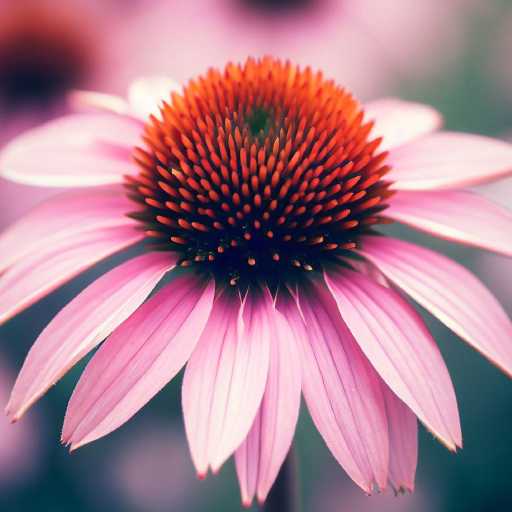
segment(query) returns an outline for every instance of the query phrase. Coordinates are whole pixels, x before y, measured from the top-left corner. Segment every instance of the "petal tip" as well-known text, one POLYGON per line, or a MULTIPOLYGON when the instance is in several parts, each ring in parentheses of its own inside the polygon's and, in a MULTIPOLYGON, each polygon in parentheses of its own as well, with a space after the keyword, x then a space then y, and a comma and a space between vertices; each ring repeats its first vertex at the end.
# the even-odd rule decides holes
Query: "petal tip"
POLYGON ((257 497, 258 506, 263 507, 267 498, 269 491, 270 490, 258 490, 257 497))
POLYGON ((98 438, 91 438, 91 436, 86 436, 82 438, 77 440, 73 438, 73 435, 70 435, 66 440, 66 446, 69 446, 69 449, 70 453, 82 447, 87 444, 88 444, 97 439, 98 438))
MULTIPOLYGON (((243 508, 248 509, 252 506, 252 500, 246 498, 242 500, 242 504, 243 508)), ((261 505, 263 504, 259 502, 259 500, 258 499, 259 504, 261 505)))
POLYGON ((218 461, 210 464, 210 468, 212 472, 212 475, 218 475, 222 465, 222 462, 218 462, 218 461))
POLYGON ((393 485, 393 490, 396 497, 407 494, 410 494, 414 492, 414 482, 404 482, 397 485, 398 486, 393 485))
POLYGON ((82 444, 78 443, 74 443, 71 441, 69 441, 65 443, 65 446, 68 447, 69 451, 69 453, 72 453, 82 446, 82 444))
MULTIPOLYGON (((441 443, 444 447, 450 451, 450 452, 455 453, 457 452, 458 448, 461 448, 462 440, 457 440, 449 439, 442 437, 437 434, 436 434, 431 431, 432 434, 435 439, 441 443)), ((427 425, 427 427, 430 432, 430 427, 429 429, 427 425)))
POLYGON ((374 493, 378 488, 379 487, 373 483, 375 482, 371 481, 360 480, 358 481, 354 480, 354 481, 363 491, 367 496, 370 496, 374 494, 374 493))
POLYGON ((11 401, 10 400, 4 410, 7 417, 10 422, 11 423, 15 423, 20 420, 26 411, 26 408, 17 408, 13 405, 11 401))

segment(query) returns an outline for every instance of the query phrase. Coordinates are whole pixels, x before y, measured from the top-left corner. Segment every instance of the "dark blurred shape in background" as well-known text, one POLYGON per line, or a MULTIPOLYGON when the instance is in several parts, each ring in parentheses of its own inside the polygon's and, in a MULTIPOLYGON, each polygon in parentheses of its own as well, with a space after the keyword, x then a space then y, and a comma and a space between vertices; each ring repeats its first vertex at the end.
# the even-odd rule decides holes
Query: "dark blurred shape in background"
MULTIPOLYGON (((132 79, 145 74, 167 74, 182 82, 212 66, 221 66, 228 60, 269 53, 315 67, 349 88, 361 99, 390 95, 432 104, 445 114, 447 128, 512 138, 512 3, 508 0, 479 1, 475 0, 265 0, 0 0, 0 145, 19 132, 64 112, 69 88, 87 88, 123 93, 132 79)), ((71 455, 59 444, 58 435, 69 395, 83 365, 79 365, 16 426, 0 418, 0 511, 88 511, 240 510, 234 467, 227 465, 218 476, 200 482, 195 478, 182 425, 179 381, 173 382, 146 408, 121 430, 71 455)), ((512 510, 509 476, 512 472, 512 387, 509 380, 434 320, 428 319, 452 375, 460 406, 465 449, 452 455, 422 429, 416 494, 409 496, 364 496, 337 467, 303 410, 295 445, 300 459, 303 509, 330 512, 432 512, 512 510)), ((0 399, 4 405, 15 374, 33 340, 47 321, 80 289, 93 280, 99 271, 93 269, 0 328, 0 399)), ((444 252, 476 271, 512 313, 512 262, 501 257, 468 250, 423 237, 414 240, 444 252)), ((4 227, 49 193, 0 181, 0 228, 4 227)), ((512 181, 486 190, 487 194, 512 207, 512 181)))
POLYGON ((64 9, 48 9, 39 5, 28 6, 22 2, 12 8, 11 12, 3 20, 0 32, 0 93, 3 108, 8 112, 24 106, 36 108, 40 105, 47 105, 53 101, 61 99, 62 95, 69 89, 83 84, 92 66, 91 46, 95 43, 87 24, 83 24, 75 11, 64 9))

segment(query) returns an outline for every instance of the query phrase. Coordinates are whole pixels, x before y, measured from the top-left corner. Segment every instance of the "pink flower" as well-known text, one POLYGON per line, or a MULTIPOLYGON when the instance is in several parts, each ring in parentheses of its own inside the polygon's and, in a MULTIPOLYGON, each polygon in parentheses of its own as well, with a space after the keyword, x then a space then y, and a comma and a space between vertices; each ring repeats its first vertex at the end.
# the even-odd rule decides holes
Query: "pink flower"
POLYGON ((55 0, 28 0, 21 2, 0 2, 0 111, 5 120, 2 127, 2 139, 9 133, 25 129, 28 123, 47 119, 65 110, 65 95, 72 88, 105 85, 105 52, 102 46, 102 29, 107 17, 113 13, 98 1, 72 0, 68 2, 59 2, 55 0))
POLYGON ((87 366, 71 398, 61 438, 72 450, 114 431, 138 411, 186 365, 182 395, 185 426, 193 461, 200 477, 217 470, 234 453, 244 504, 265 498, 292 443, 302 392, 312 418, 332 453, 354 481, 367 492, 390 485, 396 490, 413 489, 417 455, 417 418, 452 451, 463 445, 454 389, 439 350, 418 313, 404 297, 406 293, 507 373, 512 369, 511 323, 494 297, 475 276, 455 262, 428 249, 377 233, 379 224, 397 221, 442 238, 512 256, 512 214, 464 188, 498 179, 512 173, 512 145, 477 135, 438 131, 442 117, 430 107, 389 98, 361 106, 348 92, 310 70, 267 58, 211 71, 182 89, 166 78, 136 82, 126 100, 97 93, 84 94, 76 100, 98 111, 64 117, 19 136, 0 153, 0 167, 6 177, 26 184, 83 187, 50 200, 14 224, 0 237, 0 319, 4 322, 82 271, 107 257, 138 244, 142 253, 118 265, 87 287, 52 320, 30 350, 6 408, 15 421, 79 360, 106 339, 87 366))

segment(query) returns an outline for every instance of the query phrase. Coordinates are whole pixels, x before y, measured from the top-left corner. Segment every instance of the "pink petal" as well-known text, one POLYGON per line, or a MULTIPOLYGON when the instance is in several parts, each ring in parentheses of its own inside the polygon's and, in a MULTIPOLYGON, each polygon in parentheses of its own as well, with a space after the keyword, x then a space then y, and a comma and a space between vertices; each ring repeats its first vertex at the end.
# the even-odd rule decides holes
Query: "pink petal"
POLYGON ((449 448, 455 450, 462 442, 456 398, 448 372, 438 348, 419 315, 400 295, 390 288, 383 287, 362 274, 343 269, 326 273, 326 281, 337 303, 340 313, 365 354, 386 383, 397 396, 407 404, 424 424, 449 448))
POLYGON ((372 280, 386 287, 389 287, 389 282, 382 272, 373 264, 367 260, 351 259, 349 263, 351 268, 357 272, 363 274, 367 276, 372 280))
POLYGON ((434 131, 440 128, 442 124, 442 116, 434 109, 428 106, 417 103, 407 102, 392 98, 387 98, 368 103, 364 107, 365 109, 366 119, 375 121, 375 125, 370 136, 374 138, 382 137, 383 139, 379 149, 383 151, 391 149, 434 131))
POLYGON ((451 132, 439 132, 422 138, 395 149, 390 152, 388 163, 393 167, 386 178, 394 182, 393 187, 397 190, 421 190, 464 187, 492 181, 512 174, 512 145, 499 140, 477 135, 451 132))
POLYGON ((389 466, 389 480, 396 493, 407 490, 412 492, 414 489, 414 484, 418 455, 418 446, 417 419, 413 412, 383 383, 382 386, 388 422, 389 432, 390 451, 389 466))
POLYGON ((289 450, 294 434, 299 412, 301 392, 301 366, 297 342, 287 322, 279 312, 275 311, 271 328, 270 361, 268 378, 262 402, 250 432, 235 454, 236 467, 244 505, 249 507, 256 493, 261 504, 265 499, 289 450))
POLYGON ((495 204, 483 197, 470 192, 454 190, 453 191, 419 192, 398 192, 391 198, 390 205, 385 214, 390 218, 429 233, 435 236, 512 256, 512 212, 495 204))
POLYGON ((388 454, 388 436, 387 423, 380 383, 378 376, 363 354, 339 314, 335 303, 325 286, 318 284, 299 291, 300 312, 292 302, 282 298, 278 305, 286 316, 301 343, 304 397, 313 420, 330 450, 352 479, 368 493, 372 492, 374 485, 384 489, 387 482, 388 454))
POLYGON ((141 144, 141 123, 129 117, 105 114, 75 114, 60 118, 28 131, 16 138, 0 152, 0 172, 2 176, 13 181, 30 185, 66 187, 103 185, 122 182, 124 174, 137 173, 137 168, 131 157, 134 146, 141 144))
POLYGON ((215 473, 222 464, 236 449, 246 437, 253 423, 262 399, 268 374, 270 333, 269 323, 272 316, 270 298, 262 298, 249 294, 242 306, 238 298, 225 291, 216 300, 208 323, 186 368, 182 391, 182 398, 186 431, 194 463, 200 476, 205 476, 209 465, 215 473))
POLYGON ((113 228, 103 228, 56 240, 25 257, 21 261, 10 267, 0 279, 0 325, 31 305, 77 275, 101 260, 143 239, 144 233, 134 227, 126 226, 113 228))
POLYGON ((125 99, 119 96, 92 91, 84 90, 75 90, 69 94, 68 99, 71 106, 74 110, 81 111, 87 111, 106 112, 121 115, 130 115, 130 105, 125 99))
POLYGON ((129 101, 133 114, 142 120, 146 121, 151 114, 160 117, 160 107, 163 100, 169 102, 171 97, 171 92, 180 92, 181 86, 177 82, 166 76, 153 76, 139 79, 132 83, 129 89, 128 96, 129 101))
POLYGON ((375 264, 387 277, 457 334, 507 373, 512 376, 512 324, 502 307, 485 286, 467 269, 443 255, 407 242, 385 237, 365 237, 362 246, 361 253, 375 264))
POLYGON ((60 311, 40 335, 30 350, 14 386, 7 409, 9 416, 14 420, 19 419, 25 411, 68 371, 71 367, 104 339, 119 325, 135 311, 151 292, 163 275, 175 265, 176 258, 169 253, 150 253, 138 257, 122 264, 96 280, 60 311))
POLYGON ((79 381, 68 406, 61 440, 74 449, 109 433, 123 424, 137 412, 177 374, 189 358, 207 322, 212 306, 215 286, 213 280, 207 281, 186 274, 175 279, 137 310, 115 330, 100 348, 86 368, 79 381))
POLYGON ((249 433, 244 441, 235 453, 235 460, 236 470, 240 488, 242 504, 245 508, 250 508, 257 492, 257 488, 259 483, 259 472, 261 461, 261 450, 262 434, 264 434, 264 428, 262 424, 263 416, 260 408, 249 433))
POLYGON ((125 215, 134 209, 134 203, 128 199, 121 185, 113 185, 105 187, 68 192, 53 197, 34 208, 27 214, 0 235, 0 273, 19 260, 31 254, 69 238, 75 238, 81 234, 101 229, 136 225, 136 222, 125 215))

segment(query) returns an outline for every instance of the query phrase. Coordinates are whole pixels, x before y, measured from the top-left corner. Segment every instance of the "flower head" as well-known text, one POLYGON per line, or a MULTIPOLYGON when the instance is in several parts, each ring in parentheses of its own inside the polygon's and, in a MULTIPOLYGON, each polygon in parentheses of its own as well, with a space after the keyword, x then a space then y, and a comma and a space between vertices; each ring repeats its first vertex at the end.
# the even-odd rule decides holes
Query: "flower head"
POLYGON ((507 373, 512 373, 511 322, 488 290, 466 268, 431 250, 378 234, 379 223, 398 221, 440 237, 512 255, 512 214, 463 188, 512 173, 512 147, 506 143, 474 135, 438 132, 441 116, 430 107, 388 99, 362 106, 346 91, 317 73, 269 57, 210 71, 182 89, 166 78, 136 82, 129 92, 129 102, 97 93, 79 97, 99 112, 65 117, 29 132, 13 141, 0 155, 0 166, 5 176, 23 183, 86 187, 56 197, 31 212, 0 237, 0 320, 5 321, 97 261, 138 243, 145 252, 122 263, 88 286, 49 323, 29 352, 10 399, 7 413, 16 420, 82 356, 105 340, 84 371, 70 401, 63 428, 63 441, 74 449, 114 431, 140 409, 186 365, 182 396, 186 433, 198 475, 217 470, 234 453, 244 504, 264 500, 292 443, 302 393, 315 424, 332 453, 355 482, 367 492, 390 485, 397 490, 413 489, 417 455, 417 418, 452 451, 462 444, 455 393, 439 350, 418 313, 398 290, 410 296, 507 373))
POLYGON ((141 168, 139 175, 127 177, 129 196, 144 207, 133 216, 141 220, 158 248, 176 251, 182 255, 178 263, 184 266, 195 265, 235 284, 261 279, 267 283, 290 280, 295 269, 311 271, 322 263, 356 247, 356 240, 383 219, 378 216, 391 192, 383 177, 389 169, 384 163, 386 154, 376 151, 382 140, 369 137, 372 124, 364 121, 362 108, 349 93, 317 74, 268 58, 260 61, 248 60, 244 66, 229 65, 223 73, 212 70, 204 77, 189 83, 182 95, 174 92, 172 105, 164 104, 160 118, 152 116, 145 128, 143 137, 148 149, 136 148, 135 159, 141 168))

